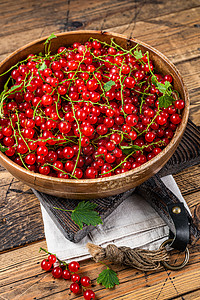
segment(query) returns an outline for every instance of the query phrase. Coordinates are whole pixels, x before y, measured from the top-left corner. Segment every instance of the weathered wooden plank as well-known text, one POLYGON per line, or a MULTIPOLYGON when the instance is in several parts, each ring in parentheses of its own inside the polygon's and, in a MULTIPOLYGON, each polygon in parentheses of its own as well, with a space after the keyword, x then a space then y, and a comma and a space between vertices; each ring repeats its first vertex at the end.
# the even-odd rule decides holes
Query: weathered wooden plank
POLYGON ((1 187, 0 185, 1 192, 0 213, 0 237, 1 235, 0 251, 23 245, 38 240, 43 239, 44 237, 43 225, 39 201, 37 201, 30 188, 21 182, 15 179, 6 171, 2 171, 0 174, 1 187))
POLYGON ((190 61, 186 61, 182 63, 179 63, 176 65, 183 77, 189 92, 191 102, 190 109, 190 117, 193 122, 198 126, 200 125, 200 120, 199 116, 200 110, 200 96, 199 98, 200 90, 200 59, 198 58, 197 58, 190 61))
MULTIPOLYGON (((46 1, 36 5, 24 2, 22 7, 21 1, 15 3, 15 10, 11 5, 11 12, 0 13, 0 25, 4 28, 0 34, 3 47, 0 50, 0 58, 3 59, 9 53, 13 51, 17 48, 33 40, 42 36, 48 35, 53 32, 81 29, 94 29, 103 30, 109 28, 116 32, 122 33, 128 36, 133 36, 145 41, 158 48, 161 46, 169 57, 175 61, 180 61, 187 56, 187 58, 191 58, 199 56, 198 43, 198 38, 199 28, 194 26, 198 23, 198 1, 184 1, 181 6, 174 5, 174 1, 160 1, 159 3, 142 1, 134 3, 131 1, 101 1, 101 4, 95 1, 91 1, 89 8, 85 1, 81 2, 77 0, 69 3, 68 5, 66 1, 59 1, 57 0, 48 5, 46 1), (14 33, 12 23, 14 19, 16 24, 14 33), (187 37, 187 43, 184 42, 187 37), (22 12, 19 13, 21 7, 22 12), (78 24, 82 24, 79 28, 78 24), (93 21, 97 19, 96 23, 93 21)), ((3 12, 2 4, 0 4, 0 12, 3 12)))
POLYGON ((183 195, 184 196, 189 195, 195 192, 199 191, 200 185, 200 180, 199 182, 200 174, 200 165, 198 165, 184 170, 178 174, 174 175, 174 177, 183 195))
POLYGON ((41 27, 49 25, 59 25, 61 30, 73 30, 79 26, 88 29, 104 29, 113 26, 119 26, 119 20, 121 25, 128 24, 139 20, 143 20, 154 17, 168 14, 172 12, 176 12, 200 6, 198 0, 185 1, 177 0, 176 3, 172 0, 166 1, 148 1, 143 0, 134 2, 129 0, 105 0, 97 1, 91 0, 88 5, 88 1, 76 0, 71 1, 57 0, 53 1, 47 0, 40 2, 33 2, 22 0, 13 2, 12 0, 5 1, 1 1, 0 8, 0 20, 4 26, 4 31, 1 32, 1 36, 8 34, 12 31, 12 22, 14 21, 16 26, 15 28, 16 32, 32 29, 34 27, 41 27), (78 22, 83 24, 73 23, 78 22))
POLYGON ((191 8, 191 9, 173 13, 167 15, 161 16, 152 17, 148 19, 141 21, 134 22, 127 25, 122 25, 115 27, 108 28, 108 30, 115 31, 122 34, 136 38, 151 45, 159 50, 165 54, 174 63, 182 62, 193 58, 200 57, 199 42, 198 40, 200 28, 194 25, 199 23, 200 6, 199 8, 191 8))
MULTIPOLYGON (((178 271, 172 271, 150 272, 144 273, 133 269, 117 266, 112 266, 113 270, 117 270, 120 283, 114 290, 107 290, 100 285, 96 284, 97 274, 101 272, 105 267, 100 264, 95 263, 90 260, 85 261, 81 263, 80 274, 90 276, 92 280, 92 288, 95 292, 98 299, 163 299, 170 299, 200 288, 200 284, 199 280, 200 272, 199 254, 197 255, 200 248, 198 244, 191 249, 190 264, 182 270, 178 271), (190 283, 192 280, 192 286, 190 283)), ((1 296, 8 300, 47 299, 82 299, 82 296, 75 296, 69 292, 69 281, 53 279, 51 274, 43 272, 40 267, 39 263, 46 255, 37 253, 40 246, 45 247, 45 242, 41 242, 33 245, 15 250, 9 253, 5 253, 0 256, 3 263, 0 267, 0 273, 2 271, 0 292, 1 296)))

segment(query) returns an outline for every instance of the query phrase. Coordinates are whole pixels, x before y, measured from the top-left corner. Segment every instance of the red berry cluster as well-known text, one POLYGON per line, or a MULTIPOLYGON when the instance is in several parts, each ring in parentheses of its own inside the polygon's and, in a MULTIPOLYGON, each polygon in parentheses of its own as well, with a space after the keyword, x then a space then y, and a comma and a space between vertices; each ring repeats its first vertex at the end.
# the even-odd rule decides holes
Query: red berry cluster
MULTIPOLYGON (((63 278, 67 280, 71 280, 73 282, 70 286, 70 290, 75 294, 79 294, 82 291, 85 300, 94 300, 95 298, 95 294, 92 290, 87 288, 91 286, 91 279, 87 276, 83 276, 82 278, 79 274, 75 273, 78 272, 80 267, 79 263, 75 261, 73 261, 68 264, 59 260, 57 260, 56 256, 52 254, 48 254, 48 259, 44 259, 41 263, 41 268, 46 271, 51 271, 52 274, 54 278, 63 278), (55 266, 53 265, 58 262, 59 262, 59 266, 55 266)), ((41 248, 43 250, 48 253, 46 250, 41 248)))
MULTIPOLYGON (((47 54, 43 56, 30 54, 24 63, 20 63, 11 73, 12 86, 5 93, 5 102, 1 103, 4 116, 0 121, 0 144, 6 148, 5 154, 10 157, 13 161, 31 171, 50 176, 62 178, 92 179, 106 177, 126 172, 143 164, 161 152, 173 136, 177 126, 181 121, 180 110, 184 108, 184 101, 179 99, 166 108, 159 107, 159 97, 163 95, 152 82, 153 62, 145 55, 139 59, 135 57, 133 51, 123 49, 116 44, 109 45, 97 40, 91 40, 84 44, 74 43, 70 48, 60 47, 55 55, 47 54)), ((165 82, 172 83, 172 75, 155 74, 158 82, 164 84, 165 82)))

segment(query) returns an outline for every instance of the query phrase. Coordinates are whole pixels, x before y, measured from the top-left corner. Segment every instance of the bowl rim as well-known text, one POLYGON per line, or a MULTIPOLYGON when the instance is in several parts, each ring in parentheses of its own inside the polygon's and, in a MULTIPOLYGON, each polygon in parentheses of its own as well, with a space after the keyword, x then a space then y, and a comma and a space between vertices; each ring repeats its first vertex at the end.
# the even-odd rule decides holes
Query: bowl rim
MULTIPOLYGON (((88 30, 78 30, 74 31, 60 33, 55 33, 56 37, 63 36, 75 35, 86 34, 93 34, 108 35, 108 36, 121 38, 129 42, 131 41, 145 47, 150 50, 157 55, 161 57, 161 59, 171 67, 177 75, 181 84, 183 92, 185 99, 185 106, 182 117, 182 121, 178 126, 172 139, 166 147, 157 155, 150 160, 140 166, 136 168, 117 175, 113 175, 109 177, 98 178, 92 179, 70 179, 60 178, 39 174, 41 173, 35 173, 22 167, 17 164, 4 154, 0 150, 0 157, 4 161, 10 166, 27 175, 33 177, 35 183, 35 179, 39 177, 41 179, 54 181, 55 183, 78 184, 86 185, 89 183, 98 183, 107 182, 120 179, 120 178, 129 176, 130 175, 135 175, 139 174, 141 170, 145 170, 149 168, 149 166, 155 163, 169 151, 174 143, 176 143, 183 134, 186 127, 187 122, 189 115, 189 108, 190 102, 188 90, 180 73, 176 67, 165 55, 155 48, 137 39, 133 38, 129 38, 126 36, 121 34, 108 31, 88 30)), ((17 49, 6 57, 3 61, 0 62, 0 68, 15 55, 21 52, 27 48, 32 46, 38 43, 44 42, 49 36, 45 36, 28 43, 21 47, 17 49)))

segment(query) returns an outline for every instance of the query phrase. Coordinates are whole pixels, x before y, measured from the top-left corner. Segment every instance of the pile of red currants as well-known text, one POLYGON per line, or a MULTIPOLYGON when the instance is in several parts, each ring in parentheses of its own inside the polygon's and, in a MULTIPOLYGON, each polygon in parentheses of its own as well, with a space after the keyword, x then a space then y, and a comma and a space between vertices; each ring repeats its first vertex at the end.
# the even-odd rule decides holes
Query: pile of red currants
MULTIPOLYGON (((41 268, 46 271, 51 271, 52 274, 54 278, 63 278, 67 280, 71 280, 73 282, 70 286, 70 291, 74 293, 74 294, 78 294, 82 291, 83 292, 83 296, 85 300, 94 300, 95 298, 95 294, 91 289, 87 289, 91 286, 91 281, 89 277, 87 276, 79 277, 81 276, 75 272, 78 272, 80 268, 79 262, 73 261, 68 264, 59 260, 57 260, 56 256, 52 254, 49 254, 47 259, 44 259, 41 263, 41 268), (58 263, 59 261, 59 266, 54 266, 54 264, 58 263)), ((48 253, 45 249, 41 248, 43 250, 48 253)))
POLYGON ((60 47, 55 55, 49 53, 35 55, 31 54, 24 61, 17 64, 13 69, 0 98, 0 147, 14 162, 30 171, 58 178, 92 179, 107 177, 123 173, 140 166, 160 153, 165 146, 170 142, 178 125, 182 121, 180 112, 186 104, 172 88, 172 76, 159 74, 154 70, 154 66, 147 53, 142 54, 137 45, 131 49, 124 49, 112 40, 110 44, 91 39, 84 44, 75 43, 70 47, 60 47))

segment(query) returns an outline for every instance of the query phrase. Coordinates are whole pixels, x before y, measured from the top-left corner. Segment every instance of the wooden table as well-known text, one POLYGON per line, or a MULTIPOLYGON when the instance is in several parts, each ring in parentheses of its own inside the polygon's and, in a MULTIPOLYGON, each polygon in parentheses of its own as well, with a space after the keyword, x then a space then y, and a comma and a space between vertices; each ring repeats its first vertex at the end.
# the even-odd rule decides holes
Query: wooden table
MULTIPOLYGON (((190 116, 196 125, 200 125, 199 115, 200 111, 200 58, 200 0, 162 0, 142 1, 118 0, 82 0, 53 0, 34 1, 28 0, 8 1, 0 1, 0 39, 1 43, 0 54, 0 59, 4 58, 11 52, 23 45, 37 38, 55 33, 80 29, 90 29, 107 30, 124 34, 129 37, 135 37, 155 47, 166 55, 180 70, 188 87, 191 100, 190 116)), ((0 300, 47 299, 51 300, 68 299, 83 299, 83 296, 75 296, 69 292, 69 283, 63 280, 54 280, 50 274, 42 271, 39 264, 45 255, 38 252, 40 247, 46 248, 39 202, 28 187, 11 176, 5 169, 1 168, 0 173, 1 198, 0 203, 0 263, 0 300)), ((82 266, 82 273, 92 278, 92 287, 96 294, 98 299, 160 299, 200 299, 200 242, 190 247, 191 256, 189 264, 182 271, 165 271, 144 273, 127 267, 111 266, 117 272, 121 284, 112 290, 106 290, 96 283, 97 276, 103 268, 101 264, 96 264, 91 260, 83 261, 82 266)), ((191 210, 196 223, 200 227, 200 166, 195 166, 181 172, 175 178, 191 210)))

